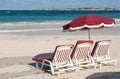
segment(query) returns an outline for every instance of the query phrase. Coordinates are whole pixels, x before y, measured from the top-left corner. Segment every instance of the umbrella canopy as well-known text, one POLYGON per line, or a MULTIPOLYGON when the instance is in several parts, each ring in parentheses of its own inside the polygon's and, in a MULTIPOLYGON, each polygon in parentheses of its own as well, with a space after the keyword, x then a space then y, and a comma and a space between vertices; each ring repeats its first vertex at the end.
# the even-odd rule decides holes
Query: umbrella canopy
POLYGON ((101 16, 91 15, 87 14, 89 15, 82 16, 75 19, 71 22, 63 26, 63 30, 65 31, 66 30, 72 31, 73 30, 89 29, 100 28, 106 27, 104 28, 113 27, 115 26, 115 21, 113 19, 101 16))
MULTIPOLYGON (((115 25, 115 20, 113 20, 113 19, 102 16, 99 16, 87 14, 87 15, 82 16, 75 19, 71 22, 63 26, 63 31, 73 31, 85 29, 92 29, 107 28, 114 27, 115 25)), ((90 38, 90 30, 88 30, 89 34, 89 40, 90 38)))

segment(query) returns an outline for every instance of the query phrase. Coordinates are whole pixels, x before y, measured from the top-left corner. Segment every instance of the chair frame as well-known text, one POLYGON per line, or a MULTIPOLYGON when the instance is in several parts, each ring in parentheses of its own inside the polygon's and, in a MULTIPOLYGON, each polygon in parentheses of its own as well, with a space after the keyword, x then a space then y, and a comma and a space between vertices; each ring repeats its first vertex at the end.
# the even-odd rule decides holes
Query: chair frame
POLYGON ((103 64, 115 63, 112 65, 115 66, 117 61, 117 60, 114 59, 114 60, 110 58, 109 45, 110 47, 111 41, 112 40, 101 40, 103 41, 98 41, 96 42, 92 52, 91 55, 95 63, 99 64, 99 67, 100 69, 103 64))
POLYGON ((69 70, 69 67, 73 65, 70 63, 71 58, 70 60, 70 56, 74 47, 74 45, 70 44, 67 45, 60 45, 56 46, 55 50, 52 57, 51 56, 51 60, 46 58, 42 59, 41 57, 41 62, 37 61, 36 62, 36 67, 40 67, 37 65, 40 63, 42 63, 41 68, 42 70, 45 65, 50 67, 50 70, 52 74, 55 74, 56 69, 57 70, 59 74, 61 70, 62 71, 69 70))
POLYGON ((93 41, 91 40, 78 40, 76 44, 74 49, 73 50, 72 54, 71 55, 72 62, 74 66, 78 66, 79 70, 80 69, 84 67, 94 67, 96 70, 95 64, 90 55, 92 44, 93 46, 93 41))

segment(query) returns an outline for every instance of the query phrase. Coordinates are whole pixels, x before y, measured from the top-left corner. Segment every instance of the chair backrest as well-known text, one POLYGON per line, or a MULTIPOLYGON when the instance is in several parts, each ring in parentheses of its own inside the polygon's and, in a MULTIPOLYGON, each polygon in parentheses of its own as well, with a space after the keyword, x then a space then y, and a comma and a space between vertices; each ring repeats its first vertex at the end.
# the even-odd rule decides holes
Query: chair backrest
POLYGON ((87 59, 90 54, 90 50, 92 46, 93 42, 92 40, 78 40, 75 46, 71 55, 71 57, 72 61, 76 63, 83 60, 87 59))
POLYGON ((98 41, 96 42, 92 52, 91 55, 93 58, 107 57, 107 56, 109 53, 109 47, 111 43, 111 40, 101 40, 103 41, 98 41))
POLYGON ((56 46, 56 48, 53 55, 52 59, 52 63, 55 65, 58 65, 65 64, 70 60, 70 56, 74 47, 74 45, 70 44, 68 45, 60 45, 56 46))

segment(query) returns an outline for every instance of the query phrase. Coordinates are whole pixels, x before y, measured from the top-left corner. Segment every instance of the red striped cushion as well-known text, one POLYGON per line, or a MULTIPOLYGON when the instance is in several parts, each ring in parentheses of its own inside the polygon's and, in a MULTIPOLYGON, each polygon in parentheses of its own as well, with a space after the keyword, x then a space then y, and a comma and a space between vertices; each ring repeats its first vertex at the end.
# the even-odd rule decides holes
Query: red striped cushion
POLYGON ((51 62, 52 56, 46 56, 44 57, 35 57, 31 59, 38 62, 42 62, 44 59, 50 60, 51 62))

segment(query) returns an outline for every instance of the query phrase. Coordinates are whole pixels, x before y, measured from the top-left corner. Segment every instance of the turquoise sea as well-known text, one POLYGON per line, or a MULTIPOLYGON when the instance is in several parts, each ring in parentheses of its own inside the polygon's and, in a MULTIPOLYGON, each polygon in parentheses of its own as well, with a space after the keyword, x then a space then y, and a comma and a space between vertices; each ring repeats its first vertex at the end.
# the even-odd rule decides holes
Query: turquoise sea
POLYGON ((63 21, 72 20, 77 17, 87 14, 101 15, 104 16, 116 19, 119 19, 120 17, 120 11, 47 11, 31 10, 0 10, 0 23, 11 22, 43 22, 58 21, 63 21))
POLYGON ((0 33, 18 32, 22 32, 35 31, 48 30, 53 29, 51 30, 55 29, 59 29, 62 28, 63 25, 80 16, 87 14, 99 15, 104 16, 111 18, 112 18, 118 21, 117 23, 119 26, 120 20, 120 12, 119 10, 115 11, 52 11, 36 10, 0 10, 0 33))

